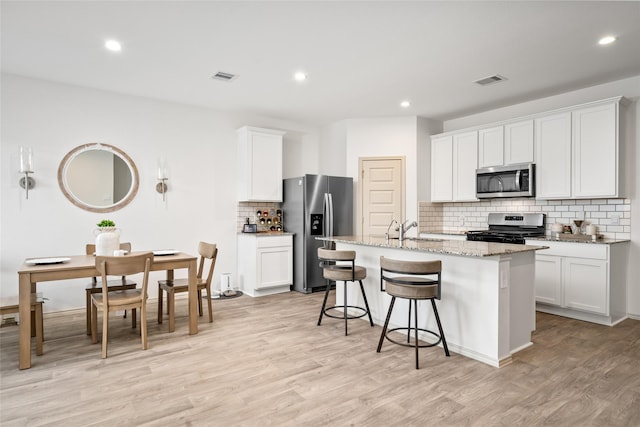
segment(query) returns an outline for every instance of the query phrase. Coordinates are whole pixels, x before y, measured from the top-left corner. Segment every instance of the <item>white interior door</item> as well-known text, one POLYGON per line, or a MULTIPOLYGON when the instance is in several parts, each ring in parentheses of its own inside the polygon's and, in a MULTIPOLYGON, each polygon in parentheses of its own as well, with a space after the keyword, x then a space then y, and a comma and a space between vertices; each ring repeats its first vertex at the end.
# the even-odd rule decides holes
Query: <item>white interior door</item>
POLYGON ((401 221, 404 217, 405 196, 404 173, 404 158, 395 157, 393 158, 366 158, 360 159, 360 186, 362 219, 361 223, 362 227, 361 231, 362 235, 385 235, 391 220, 401 221))

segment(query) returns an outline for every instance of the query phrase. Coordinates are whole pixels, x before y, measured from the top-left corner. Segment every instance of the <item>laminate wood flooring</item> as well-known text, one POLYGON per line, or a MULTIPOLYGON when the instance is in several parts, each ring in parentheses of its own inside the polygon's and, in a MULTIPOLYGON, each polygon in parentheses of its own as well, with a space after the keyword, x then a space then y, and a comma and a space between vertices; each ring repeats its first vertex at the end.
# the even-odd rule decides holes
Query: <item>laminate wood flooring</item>
POLYGON ((245 296, 224 301, 214 300, 214 323, 208 323, 206 316, 199 320, 199 335, 189 336, 186 299, 176 300, 176 332, 168 333, 168 322, 157 325, 155 301, 149 303, 149 350, 141 350, 138 330, 130 329, 130 320, 113 313, 110 320, 109 358, 100 359, 100 344, 93 345, 85 332, 84 310, 45 315, 44 356, 32 356, 32 369, 18 371, 17 326, 0 328, 0 424, 4 426, 424 426, 640 426, 640 321, 627 320, 612 328, 541 313, 537 314, 537 330, 533 336, 534 346, 515 354, 512 364, 498 369, 454 353, 447 359, 441 348, 420 349, 420 370, 414 370, 414 350, 386 342, 380 354, 375 352, 381 329, 361 320, 349 322, 349 336, 345 337, 341 320, 325 319, 321 327, 316 325, 323 294, 305 295, 294 292, 258 298, 245 296))

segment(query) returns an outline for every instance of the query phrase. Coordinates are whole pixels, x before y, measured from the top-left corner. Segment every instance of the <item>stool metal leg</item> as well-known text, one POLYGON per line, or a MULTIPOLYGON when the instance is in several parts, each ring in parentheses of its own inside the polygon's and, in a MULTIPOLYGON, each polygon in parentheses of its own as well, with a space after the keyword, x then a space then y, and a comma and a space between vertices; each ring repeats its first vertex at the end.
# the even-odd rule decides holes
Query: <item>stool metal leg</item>
POLYGON ((438 313, 434 299, 431 299, 431 301, 435 316, 440 335, 445 353, 448 358, 450 355, 446 341, 445 336, 443 331, 438 313))
POLYGON ((379 342, 377 349, 377 352, 380 352, 381 350, 382 345, 386 335, 388 326, 395 301, 396 297, 392 295, 392 297, 387 315, 383 328, 379 342))
POLYGON ((364 302, 367 312, 370 322, 371 327, 375 326, 374 325, 371 314, 366 296, 363 285, 362 281, 360 280, 359 282, 361 291, 363 296, 364 302))
POLYGON ((327 285, 326 288, 323 303, 318 321, 317 326, 321 325, 322 318, 324 314, 326 305, 331 286, 331 282, 328 280, 326 280, 327 285))
POLYGON ((411 314, 412 310, 411 301, 413 300, 408 300, 408 318, 407 325, 408 325, 407 332, 407 343, 410 343, 410 337, 411 327, 410 329, 411 321, 411 314))
MULTIPOLYGON (((417 300, 413 300, 414 306, 414 317, 415 343, 414 341, 415 347, 415 348, 416 369, 419 369, 419 354, 418 333, 418 319, 417 300)), ((410 328, 410 323, 409 326, 410 328)))
POLYGON ((347 329, 348 320, 347 311, 347 282, 345 281, 343 282, 344 292, 344 302, 343 300, 344 308, 344 313, 343 311, 344 316, 345 328, 345 336, 349 335, 348 334, 347 329))

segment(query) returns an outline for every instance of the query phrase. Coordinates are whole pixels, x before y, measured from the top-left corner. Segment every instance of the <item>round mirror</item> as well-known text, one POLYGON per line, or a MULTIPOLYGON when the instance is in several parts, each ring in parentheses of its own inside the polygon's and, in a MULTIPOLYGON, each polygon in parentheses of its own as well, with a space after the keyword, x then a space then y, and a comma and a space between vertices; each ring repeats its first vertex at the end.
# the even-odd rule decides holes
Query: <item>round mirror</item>
POLYGON ((83 209, 94 212, 111 212, 120 209, 128 204, 137 193, 139 182, 138 172, 134 163, 128 155, 116 147, 106 144, 97 143, 79 146, 70 151, 61 161, 58 171, 58 182, 63 193, 72 203, 83 209))

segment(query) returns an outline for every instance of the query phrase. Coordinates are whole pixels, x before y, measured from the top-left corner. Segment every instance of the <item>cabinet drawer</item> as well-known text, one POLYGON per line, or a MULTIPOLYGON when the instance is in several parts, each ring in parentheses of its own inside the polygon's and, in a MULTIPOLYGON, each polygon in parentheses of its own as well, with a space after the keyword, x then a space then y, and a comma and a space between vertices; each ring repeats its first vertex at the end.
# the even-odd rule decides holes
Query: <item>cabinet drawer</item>
POLYGON ((257 237, 257 247, 260 248, 275 247, 292 246, 292 236, 269 236, 267 237, 257 237))
MULTIPOLYGON (((539 243, 550 247, 547 249, 538 251, 536 252, 542 255, 547 255, 568 257, 581 258, 586 258, 604 260, 608 260, 608 245, 590 244, 563 242, 544 242, 538 241, 539 243)), ((529 244, 535 244, 534 241, 528 241, 529 244)))

